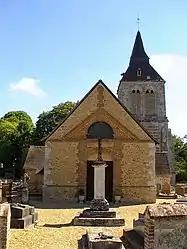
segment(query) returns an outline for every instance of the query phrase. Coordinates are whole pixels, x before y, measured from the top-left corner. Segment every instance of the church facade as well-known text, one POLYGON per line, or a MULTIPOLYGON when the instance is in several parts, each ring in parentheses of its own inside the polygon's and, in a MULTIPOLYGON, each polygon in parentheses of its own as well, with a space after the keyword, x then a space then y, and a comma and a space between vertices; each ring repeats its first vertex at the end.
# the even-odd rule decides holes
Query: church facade
POLYGON ((157 72, 153 69, 149 63, 149 59, 144 49, 140 32, 138 31, 127 71, 123 74, 118 89, 117 98, 101 80, 99 80, 68 116, 59 125, 54 131, 45 138, 45 146, 31 146, 28 153, 24 166, 25 170, 30 176, 30 191, 40 191, 43 195, 43 200, 74 200, 80 190, 83 191, 87 200, 93 199, 94 193, 94 170, 92 166, 93 162, 97 159, 98 147, 98 139, 102 137, 102 155, 103 159, 108 165, 105 170, 105 196, 110 202, 116 194, 121 196, 123 201, 130 201, 152 203, 156 202, 156 185, 160 184, 161 186, 166 182, 170 183, 174 171, 172 167, 172 158, 170 133, 168 127, 168 120, 166 116, 165 95, 165 82, 157 72))

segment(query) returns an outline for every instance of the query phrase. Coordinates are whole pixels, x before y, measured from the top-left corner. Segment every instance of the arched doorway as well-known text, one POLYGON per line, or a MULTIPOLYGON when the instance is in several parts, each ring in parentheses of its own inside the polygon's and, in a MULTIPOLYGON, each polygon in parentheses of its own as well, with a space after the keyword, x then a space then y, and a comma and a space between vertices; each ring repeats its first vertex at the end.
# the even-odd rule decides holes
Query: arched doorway
MULTIPOLYGON (((105 122, 94 122, 88 129, 87 134, 87 138, 90 139, 113 139, 114 135, 112 127, 107 123, 105 122)), ((105 197, 108 201, 112 201, 113 195, 113 161, 111 160, 105 160, 106 164, 107 162, 108 167, 105 168, 105 197)), ((88 160, 87 163, 87 175, 86 196, 87 200, 92 200, 94 197, 94 168, 92 167, 93 163, 96 158, 91 159, 93 160, 88 160)))

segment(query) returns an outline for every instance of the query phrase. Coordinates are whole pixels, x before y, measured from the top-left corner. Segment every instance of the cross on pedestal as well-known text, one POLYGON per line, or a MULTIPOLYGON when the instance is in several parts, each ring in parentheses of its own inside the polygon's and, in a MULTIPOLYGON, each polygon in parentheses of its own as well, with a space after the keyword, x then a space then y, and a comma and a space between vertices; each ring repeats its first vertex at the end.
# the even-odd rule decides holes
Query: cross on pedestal
POLYGON ((97 160, 93 163, 92 167, 94 167, 94 198, 91 202, 90 209, 92 210, 105 211, 109 210, 109 204, 107 200, 105 198, 105 169, 107 166, 106 162, 102 160, 102 153, 101 138, 99 138, 98 141, 98 155, 97 160))

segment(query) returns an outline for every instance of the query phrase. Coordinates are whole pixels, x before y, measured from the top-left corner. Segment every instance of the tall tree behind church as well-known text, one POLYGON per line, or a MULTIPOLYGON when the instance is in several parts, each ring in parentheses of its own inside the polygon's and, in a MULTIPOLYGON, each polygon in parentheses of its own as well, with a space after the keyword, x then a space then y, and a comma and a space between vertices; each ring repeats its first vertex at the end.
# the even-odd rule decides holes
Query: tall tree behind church
POLYGON ((36 127, 34 135, 33 142, 36 145, 40 145, 42 144, 41 139, 48 135, 59 123, 60 122, 68 115, 77 104, 79 102, 75 102, 67 101, 63 103, 61 103, 55 106, 49 111, 44 112, 40 114, 36 123, 36 127))

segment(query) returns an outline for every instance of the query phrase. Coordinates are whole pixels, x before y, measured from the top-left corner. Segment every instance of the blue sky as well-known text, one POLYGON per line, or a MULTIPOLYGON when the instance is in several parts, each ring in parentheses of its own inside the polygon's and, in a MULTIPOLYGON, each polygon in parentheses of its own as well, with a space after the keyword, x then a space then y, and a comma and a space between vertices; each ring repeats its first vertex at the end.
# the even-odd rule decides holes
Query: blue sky
POLYGON ((1 80, 0 102, 1 106, 0 111, 1 116, 9 110, 24 110, 36 121, 38 115, 44 110, 48 110, 54 105, 67 100, 80 100, 100 78, 116 93, 120 75, 126 69, 137 30, 136 18, 138 12, 140 19, 140 29, 146 50, 151 58, 151 63, 166 80, 167 106, 167 112, 173 132, 182 136, 187 132, 186 123, 187 119, 186 114, 187 97, 186 99, 187 83, 186 71, 187 67, 187 34, 186 30, 187 22, 186 14, 187 4, 186 0, 174 1, 163 1, 133 0, 129 1, 119 0, 36 0, 29 1, 19 0, 12 1, 0 1, 0 64, 1 80))

